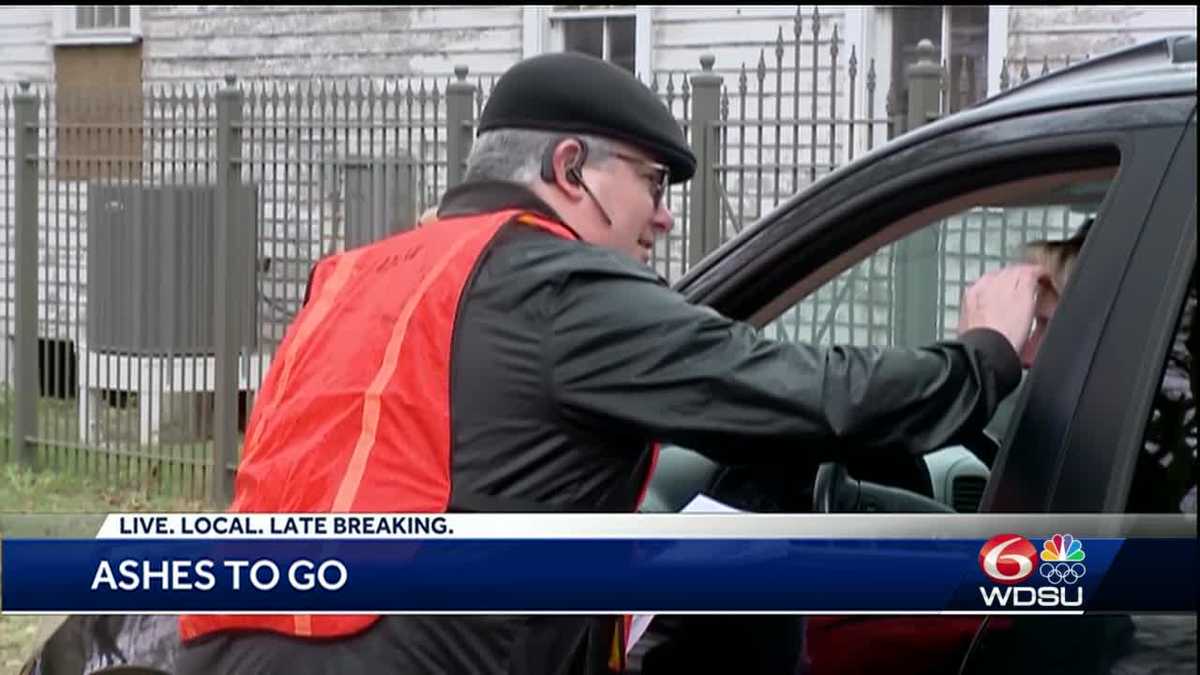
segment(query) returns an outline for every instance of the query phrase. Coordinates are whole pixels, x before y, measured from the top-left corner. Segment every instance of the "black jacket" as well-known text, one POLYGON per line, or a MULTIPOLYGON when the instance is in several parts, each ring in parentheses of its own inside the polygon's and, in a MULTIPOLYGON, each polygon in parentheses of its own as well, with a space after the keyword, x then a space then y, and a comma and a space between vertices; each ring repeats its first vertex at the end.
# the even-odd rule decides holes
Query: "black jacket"
MULTIPOLYGON (((960 433, 982 429, 999 403, 1020 381, 1019 357, 999 333, 983 329, 924 349, 824 349, 766 340, 752 327, 685 301, 650 269, 618 253, 512 222, 504 226, 479 260, 463 294, 454 329, 451 368, 452 480, 451 511, 632 511, 649 469, 651 441, 676 443, 728 463, 778 462, 803 454, 814 462, 854 452, 925 452, 950 444, 960 433)), ((273 635, 218 636, 185 650, 183 672, 242 673, 392 672, 496 675, 605 672, 614 617, 476 617, 386 617, 356 638, 318 645, 273 635)), ((449 190, 438 214, 443 217, 521 207, 558 220, 552 210, 523 187, 505 183, 475 183, 449 190)))

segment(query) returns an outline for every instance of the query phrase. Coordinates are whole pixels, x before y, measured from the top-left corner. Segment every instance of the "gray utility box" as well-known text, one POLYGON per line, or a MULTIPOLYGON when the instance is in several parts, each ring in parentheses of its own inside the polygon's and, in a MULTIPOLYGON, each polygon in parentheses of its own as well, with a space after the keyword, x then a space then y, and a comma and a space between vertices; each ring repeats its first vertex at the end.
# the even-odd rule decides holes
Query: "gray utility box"
POLYGON ((347 162, 345 178, 346 197, 345 212, 346 231, 345 238, 346 250, 372 243, 413 227, 416 221, 416 200, 418 166, 412 158, 388 159, 357 158, 347 162))
MULTIPOLYGON (((216 186, 119 186, 90 184, 88 191, 87 230, 87 332, 89 350, 131 354, 205 355, 214 353, 214 273, 216 186)), ((253 347, 257 330, 257 282, 253 265, 257 251, 256 193, 253 187, 241 186, 234 194, 237 215, 233 227, 238 255, 231 263, 237 308, 242 314, 241 346, 253 347)))

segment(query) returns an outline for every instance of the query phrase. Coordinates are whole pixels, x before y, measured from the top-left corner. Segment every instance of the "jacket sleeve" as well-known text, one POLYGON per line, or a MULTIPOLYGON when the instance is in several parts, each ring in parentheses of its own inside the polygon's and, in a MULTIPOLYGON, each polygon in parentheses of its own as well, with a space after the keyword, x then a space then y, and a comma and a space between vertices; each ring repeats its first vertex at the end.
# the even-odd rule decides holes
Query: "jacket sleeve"
POLYGON ((750 325, 728 319, 710 308, 692 305, 648 274, 641 275, 620 265, 582 267, 565 276, 548 308, 544 354, 547 376, 560 416, 577 428, 604 433, 623 432, 680 445, 725 462, 777 461, 801 452, 818 460, 886 449, 925 454, 983 429, 1001 400, 1020 383, 1020 358, 999 332, 980 330, 921 349, 819 348, 765 339, 750 325))

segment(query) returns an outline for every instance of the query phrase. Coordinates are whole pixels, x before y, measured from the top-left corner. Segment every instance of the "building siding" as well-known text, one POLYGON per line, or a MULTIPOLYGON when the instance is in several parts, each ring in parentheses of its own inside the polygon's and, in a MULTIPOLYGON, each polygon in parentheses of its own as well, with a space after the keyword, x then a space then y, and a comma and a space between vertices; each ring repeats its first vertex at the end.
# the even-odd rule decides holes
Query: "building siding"
POLYGON ((304 7, 230 7, 219 9, 171 6, 143 9, 145 79, 149 82, 177 82, 183 80, 214 80, 231 73, 243 78, 305 79, 315 76, 363 76, 371 78, 450 75, 456 65, 467 65, 473 74, 497 74, 521 58, 521 6, 304 7))
POLYGON ((1197 8, 1193 6, 1013 6, 1009 16, 1008 55, 1010 62, 1028 60, 1031 72, 1036 75, 1044 61, 1052 68, 1061 67, 1069 55, 1074 62, 1081 57, 1098 55, 1166 35, 1197 31, 1197 8))
POLYGON ((52 21, 50 7, 14 5, 0 8, 0 83, 12 83, 24 80, 35 82, 47 82, 53 74, 52 54, 49 41, 51 34, 52 21))
MULTIPOLYGON (((727 85, 735 83, 743 64, 752 72, 762 55, 768 66, 774 66, 776 42, 781 34, 785 44, 784 75, 794 67, 792 46, 796 39, 795 33, 796 5, 742 7, 719 6, 660 6, 655 8, 652 19, 653 41, 653 66, 656 71, 699 71, 699 58, 703 53, 715 56, 714 71, 726 77, 727 85)), ((801 69, 809 67, 812 62, 812 7, 801 10, 801 69)), ((844 12, 837 10, 821 11, 821 30, 819 44, 823 62, 828 58, 828 47, 834 23, 842 24, 844 12)), ((849 55, 848 46, 841 58, 849 55)), ((841 39, 845 47, 844 34, 841 39)))

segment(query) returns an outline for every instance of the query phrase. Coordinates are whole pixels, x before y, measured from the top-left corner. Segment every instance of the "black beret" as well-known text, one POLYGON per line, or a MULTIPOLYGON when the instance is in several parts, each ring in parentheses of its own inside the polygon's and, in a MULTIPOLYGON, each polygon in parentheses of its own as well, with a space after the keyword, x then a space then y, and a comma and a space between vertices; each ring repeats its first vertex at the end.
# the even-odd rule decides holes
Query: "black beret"
POLYGON ((685 139, 679 123, 653 92, 628 72, 612 64, 585 54, 565 52, 540 55, 521 61, 504 73, 489 96, 479 121, 478 134, 501 128, 521 128, 596 135, 624 141, 642 149, 670 168, 670 182, 677 183, 690 179, 695 172, 696 159, 685 139))

